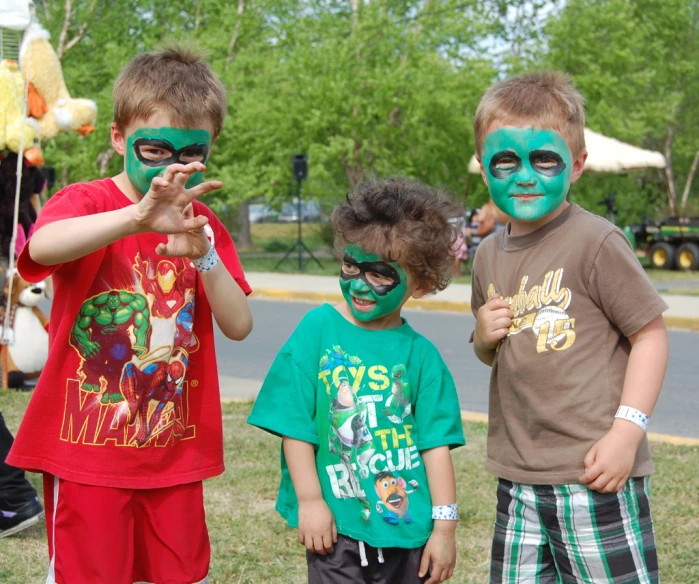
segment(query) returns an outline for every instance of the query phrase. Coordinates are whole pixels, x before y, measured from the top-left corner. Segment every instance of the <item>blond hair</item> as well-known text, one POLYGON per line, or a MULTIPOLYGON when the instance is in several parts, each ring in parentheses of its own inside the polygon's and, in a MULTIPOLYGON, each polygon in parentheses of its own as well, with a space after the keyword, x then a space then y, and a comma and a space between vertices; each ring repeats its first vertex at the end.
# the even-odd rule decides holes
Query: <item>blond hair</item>
POLYGON ((474 120, 474 133, 476 144, 476 152, 479 159, 482 153, 482 145, 490 127, 495 121, 507 125, 533 124, 542 128, 557 130, 566 141, 574 158, 585 150, 584 130, 585 124, 584 99, 572 84, 567 74, 557 71, 541 71, 518 75, 494 84, 486 91, 477 109, 474 120))
POLYGON ((220 134, 227 110, 226 93, 221 81, 209 68, 201 56, 188 48, 172 46, 162 50, 138 55, 127 64, 116 80, 113 91, 114 111, 114 122, 122 130, 135 120, 144 120, 154 113, 163 111, 169 115, 171 123, 184 127, 195 128, 204 120, 210 121, 213 127, 213 140, 220 134))

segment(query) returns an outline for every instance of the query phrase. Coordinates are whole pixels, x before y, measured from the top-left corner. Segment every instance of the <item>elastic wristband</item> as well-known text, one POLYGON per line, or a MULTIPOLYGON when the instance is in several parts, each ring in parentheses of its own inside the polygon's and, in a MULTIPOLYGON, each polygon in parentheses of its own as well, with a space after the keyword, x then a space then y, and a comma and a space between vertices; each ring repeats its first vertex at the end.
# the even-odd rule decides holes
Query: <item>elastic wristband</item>
POLYGON ((220 259, 215 247, 212 242, 209 249, 205 255, 200 258, 192 260, 194 266, 197 271, 202 272, 208 272, 219 263, 220 259))
POLYGON ((618 409, 615 415, 615 418, 619 418, 627 420, 637 425, 645 431, 651 417, 634 408, 621 405, 618 409))
POLYGON ((443 520, 454 521, 458 520, 458 504, 450 504, 452 505, 432 506, 432 520, 443 520))

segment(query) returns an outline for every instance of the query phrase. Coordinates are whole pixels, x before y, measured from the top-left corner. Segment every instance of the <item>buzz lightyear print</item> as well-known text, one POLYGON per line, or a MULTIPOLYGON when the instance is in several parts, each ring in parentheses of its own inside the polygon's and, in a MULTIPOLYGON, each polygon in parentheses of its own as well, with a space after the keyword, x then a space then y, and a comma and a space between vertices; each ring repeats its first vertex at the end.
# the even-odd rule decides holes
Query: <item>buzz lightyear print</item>
POLYGON ((361 358, 346 353, 338 344, 326 350, 319 363, 319 378, 323 379, 329 400, 327 414, 327 452, 339 458, 339 463, 326 466, 335 497, 356 499, 359 503, 359 516, 363 522, 369 522, 375 510, 389 525, 407 524, 411 522, 408 497, 419 486, 415 479, 405 480, 397 473, 419 467, 419 454, 411 435, 412 392, 406 367, 401 364, 389 368, 382 365, 367 365, 361 358), (379 498, 372 503, 374 496, 379 498))
POLYGON ((410 384, 404 378, 407 372, 404 365, 395 365, 392 370, 392 390, 391 395, 387 398, 383 412, 392 423, 397 424, 402 422, 404 418, 411 413, 411 395, 410 384))

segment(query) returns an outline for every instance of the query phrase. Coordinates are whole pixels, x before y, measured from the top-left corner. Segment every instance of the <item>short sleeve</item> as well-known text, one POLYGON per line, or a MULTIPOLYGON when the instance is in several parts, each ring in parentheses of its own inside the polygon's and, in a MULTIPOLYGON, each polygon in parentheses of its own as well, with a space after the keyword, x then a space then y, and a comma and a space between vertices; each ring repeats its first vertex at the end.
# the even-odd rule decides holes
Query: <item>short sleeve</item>
POLYGON ((655 318, 663 313, 668 307, 651 283, 624 234, 615 228, 603 241, 591 267, 588 288, 591 297, 615 326, 627 337, 633 335, 655 318))
MULTIPOLYGON (((479 263, 475 260, 478 258, 478 248, 473 262, 471 292, 471 310, 474 318, 477 318, 478 311, 485 302, 482 291, 478 270, 479 263)), ((475 331, 475 324, 474 329, 471 333, 469 340, 469 343, 473 343, 475 331)))
POLYGON ((221 260, 240 287, 243 292, 248 296, 252 290, 245 277, 244 271, 231 236, 229 232, 223 224, 210 209, 201 205, 200 212, 205 210, 205 214, 209 217, 210 225, 214 234, 214 239, 216 250, 221 260))
POLYGON ((414 416, 418 429, 418 441, 417 448, 421 451, 442 446, 448 446, 454 448, 465 444, 459 404, 456 390, 453 378, 446 365, 442 365, 440 373, 424 388, 420 389, 416 400, 414 416))
MULTIPOLYGON (((41 210, 38 217, 35 228, 35 233, 45 226, 57 221, 99 213, 104 211, 100 198, 95 196, 83 184, 75 184, 67 187, 55 194, 41 210)), ((17 266, 19 271, 23 278, 30 282, 38 282, 43 280, 60 268, 62 264, 47 266, 36 263, 29 254, 29 245, 27 241, 18 259, 17 266)))
POLYGON ((296 362, 290 347, 291 339, 282 349, 275 359, 264 381, 247 423, 279 436, 284 436, 318 445, 318 437, 315 418, 316 404, 316 384, 302 369, 296 362))
MULTIPOLYGON (((476 258, 474 258, 473 274, 471 290, 471 310, 475 318, 476 317, 479 309, 485 303, 485 299, 484 299, 477 266, 476 258)), ((477 258, 477 251, 476 256, 477 258)))

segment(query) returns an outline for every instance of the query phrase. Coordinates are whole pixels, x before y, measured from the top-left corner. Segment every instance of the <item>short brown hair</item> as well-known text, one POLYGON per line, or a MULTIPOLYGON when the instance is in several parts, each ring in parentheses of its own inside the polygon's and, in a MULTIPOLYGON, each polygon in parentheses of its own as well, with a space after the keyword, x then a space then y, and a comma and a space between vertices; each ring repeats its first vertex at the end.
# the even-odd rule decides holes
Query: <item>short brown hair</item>
POLYGON ((453 203, 442 193, 418 182, 400 178, 361 183, 347 197, 346 202, 335 209, 331 218, 335 234, 335 246, 340 258, 347 243, 359 244, 362 248, 381 256, 385 261, 398 262, 423 290, 434 291, 445 289, 450 283, 455 252, 453 246, 458 234, 458 225, 453 220, 464 217, 462 207, 453 203))
POLYGON ((480 160, 484 140, 489 128, 494 121, 515 125, 523 123, 532 123, 558 131, 566 141, 574 158, 585 149, 584 129, 585 125, 584 99, 572 84, 567 74, 557 71, 541 71, 518 75, 494 84, 486 91, 477 109, 474 120, 474 131, 477 155, 480 160))
POLYGON ((213 139, 217 138, 222 129, 227 107, 225 90, 220 80, 212 72, 201 56, 189 48, 172 46, 159 51, 141 54, 132 59, 121 72, 115 83, 113 91, 114 109, 114 121, 121 130, 135 120, 146 119, 155 112, 164 110, 170 117, 172 123, 186 127, 195 127, 205 119, 213 124, 213 139))

